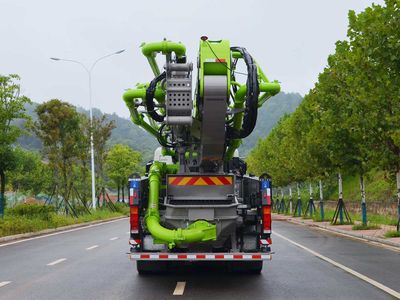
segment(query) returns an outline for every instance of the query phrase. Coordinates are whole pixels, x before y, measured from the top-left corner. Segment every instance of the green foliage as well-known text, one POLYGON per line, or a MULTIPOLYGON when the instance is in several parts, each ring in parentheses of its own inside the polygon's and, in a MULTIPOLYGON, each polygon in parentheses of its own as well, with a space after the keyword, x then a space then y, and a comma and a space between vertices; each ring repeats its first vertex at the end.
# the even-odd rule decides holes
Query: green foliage
MULTIPOLYGON (((372 201, 383 201, 388 199, 392 199, 395 197, 396 189, 394 181, 389 177, 388 177, 386 172, 374 169, 373 169, 366 173, 365 179, 367 199, 366 198, 367 202, 372 201)), ((360 187, 359 176, 355 175, 343 175, 343 192, 345 200, 356 200, 360 198, 360 187)), ((332 180, 330 184, 327 188, 329 188, 329 193, 328 190, 325 192, 326 199, 337 199, 338 193, 337 180, 332 180)))
POLYGON ((67 202, 70 198, 73 190, 76 179, 74 175, 76 166, 80 159, 82 159, 82 153, 87 153, 87 144, 88 140, 83 131, 81 125, 82 116, 76 111, 75 107, 58 99, 54 99, 36 106, 36 111, 38 118, 33 125, 33 129, 37 136, 41 139, 44 146, 44 152, 49 162, 49 166, 53 174, 52 179, 52 183, 56 188, 56 194, 61 195, 63 200, 67 202))
POLYGON ((295 112, 283 118, 264 140, 260 141, 247 159, 250 171, 257 174, 268 172, 277 186, 284 186, 294 182, 301 182, 331 177, 339 172, 358 178, 375 169, 392 174, 400 171, 400 96, 398 89, 400 82, 400 21, 400 2, 393 0, 386 0, 385 6, 375 5, 358 14, 350 11, 349 18, 348 41, 337 41, 335 53, 329 56, 327 66, 319 76, 318 81, 306 96, 295 112))
POLYGON ((120 202, 116 202, 114 205, 116 209, 116 211, 122 214, 129 216, 130 214, 130 208, 126 203, 120 202))
POLYGON ((5 192, 6 177, 5 172, 15 167, 15 157, 12 145, 22 133, 22 129, 11 122, 17 119, 25 119, 29 117, 25 113, 24 105, 30 102, 29 98, 20 95, 19 75, 12 74, 7 76, 0 75, 0 218, 3 214, 3 210, 5 205, 5 200, 4 196, 5 192))
POLYGON ((394 231, 389 231, 385 233, 385 237, 388 238, 393 238, 400 237, 400 231, 392 230, 394 231))
POLYGON ((0 219, 0 237, 10 235, 30 232, 34 232, 46 229, 55 228, 81 223, 99 220, 104 220, 128 215, 127 211, 122 206, 118 209, 122 211, 113 212, 107 209, 99 209, 90 213, 82 214, 77 218, 56 213, 53 206, 48 205, 30 204, 20 204, 13 208, 8 208, 4 219, 0 219))
POLYGON ((141 169, 140 165, 141 159, 141 155, 139 152, 135 151, 126 145, 116 144, 109 151, 106 158, 106 173, 108 177, 112 180, 117 187, 122 187, 127 185, 127 181, 129 176, 134 173, 139 173, 141 169))
MULTIPOLYGON (((368 220, 370 224, 391 225, 396 225, 397 223, 397 218, 390 215, 378 214, 368 213, 368 220)), ((325 208, 324 210, 325 216, 325 221, 329 221, 333 219, 332 218, 334 214, 334 210, 325 208)), ((357 221, 362 222, 361 218, 362 218, 360 214, 356 214, 349 212, 350 216, 353 221, 357 221)), ((319 211, 317 211, 317 213, 313 218, 313 220, 318 222, 321 221, 320 218, 319 211)))
POLYGON ((364 225, 362 224, 352 225, 352 230, 376 230, 382 228, 378 225, 376 224, 372 224, 364 225))
POLYGON ((15 167, 11 170, 7 172, 8 180, 14 191, 26 192, 31 194, 36 195, 42 192, 48 192, 50 188, 51 176, 51 172, 47 164, 42 162, 40 154, 17 147, 14 149, 14 153, 16 161, 15 167))
POLYGON ((13 216, 18 217, 22 217, 32 219, 50 220, 51 219, 51 215, 55 213, 56 211, 55 207, 51 205, 35 204, 19 204, 15 206, 15 207, 7 209, 7 214, 13 216))

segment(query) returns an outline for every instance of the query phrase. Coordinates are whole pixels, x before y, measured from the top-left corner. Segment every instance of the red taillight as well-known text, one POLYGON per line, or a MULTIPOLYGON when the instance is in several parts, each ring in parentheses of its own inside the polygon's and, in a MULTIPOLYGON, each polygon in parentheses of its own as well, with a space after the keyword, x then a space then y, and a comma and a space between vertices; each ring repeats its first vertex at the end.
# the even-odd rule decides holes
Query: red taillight
POLYGON ((129 204, 132 205, 134 205, 134 201, 138 198, 138 195, 137 190, 136 190, 132 188, 130 190, 129 200, 129 204))
POLYGON ((263 206, 263 232, 266 233, 270 233, 271 229, 271 206, 263 206))
POLYGON ((139 211, 138 206, 131 206, 130 209, 130 219, 131 233, 138 233, 139 227, 139 211))

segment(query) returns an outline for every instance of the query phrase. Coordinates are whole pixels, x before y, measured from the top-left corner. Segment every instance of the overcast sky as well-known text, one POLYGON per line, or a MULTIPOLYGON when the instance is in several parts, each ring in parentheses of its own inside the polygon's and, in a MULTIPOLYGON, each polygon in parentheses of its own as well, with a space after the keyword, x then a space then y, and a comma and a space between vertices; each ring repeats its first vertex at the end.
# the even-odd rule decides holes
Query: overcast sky
POLYGON ((122 92, 138 82, 150 82, 152 74, 139 48, 142 42, 158 41, 166 38, 175 41, 180 41, 186 45, 189 60, 196 61, 199 36, 206 35, 211 39, 229 39, 233 45, 246 47, 261 66, 269 78, 280 80, 284 92, 298 92, 304 95, 311 88, 326 64, 327 56, 334 51, 335 42, 346 37, 348 9, 360 11, 374 2, 379 4, 384 1, 354 0, 320 0, 208 1, 183 1, 171 0, 131 1, 70 0, 66 1, 42 0, 0 0, 0 74, 17 73, 22 77, 22 92, 37 103, 56 98, 87 108, 89 104, 87 74, 79 65, 67 62, 53 61, 49 57, 58 57, 78 60, 89 66, 97 58, 121 49, 127 49, 124 53, 100 61, 93 72, 93 91, 95 106, 108 113, 115 112, 122 116, 128 117, 128 111, 121 99, 122 92))

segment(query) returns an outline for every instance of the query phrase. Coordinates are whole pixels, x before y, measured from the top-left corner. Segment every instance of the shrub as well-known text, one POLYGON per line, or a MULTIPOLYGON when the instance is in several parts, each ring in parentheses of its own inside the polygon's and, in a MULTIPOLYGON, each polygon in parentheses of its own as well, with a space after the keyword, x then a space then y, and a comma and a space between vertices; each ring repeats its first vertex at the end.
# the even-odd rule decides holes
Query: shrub
POLYGON ((14 207, 7 210, 7 213, 14 216, 18 216, 32 219, 36 218, 44 220, 50 220, 51 216, 52 213, 53 215, 56 211, 55 207, 51 205, 37 204, 19 204, 14 207))
POLYGON ((394 231, 389 231, 385 233, 385 237, 390 238, 396 237, 400 237, 400 231, 392 230, 394 231))
POLYGON ((379 229, 382 228, 378 225, 374 224, 362 225, 364 224, 357 224, 352 227, 353 230, 372 230, 379 229))

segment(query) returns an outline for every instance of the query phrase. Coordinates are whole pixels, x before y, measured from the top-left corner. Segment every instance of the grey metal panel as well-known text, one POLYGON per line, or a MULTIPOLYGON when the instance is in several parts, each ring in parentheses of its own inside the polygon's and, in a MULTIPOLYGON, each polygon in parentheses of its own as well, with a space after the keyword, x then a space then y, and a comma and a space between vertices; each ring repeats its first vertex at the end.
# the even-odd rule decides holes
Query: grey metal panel
POLYGON ((204 76, 204 92, 203 105, 201 133, 202 155, 202 160, 222 160, 224 152, 225 142, 225 119, 227 108, 227 76, 204 76))
POLYGON ((189 221, 204 220, 210 221, 214 221, 214 209, 196 208, 192 209, 189 209, 188 214, 189 221))
POLYGON ((192 75, 191 77, 192 64, 168 64, 167 66, 166 93, 166 123, 170 125, 191 125, 192 121, 192 111, 193 107, 192 94, 192 75))

